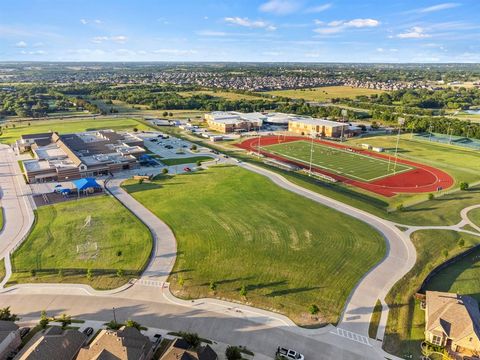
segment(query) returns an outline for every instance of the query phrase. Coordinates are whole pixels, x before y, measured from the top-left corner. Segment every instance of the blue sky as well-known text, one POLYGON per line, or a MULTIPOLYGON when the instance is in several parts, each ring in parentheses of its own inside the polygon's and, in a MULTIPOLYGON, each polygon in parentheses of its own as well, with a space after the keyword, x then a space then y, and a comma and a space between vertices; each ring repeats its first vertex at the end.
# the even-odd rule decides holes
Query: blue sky
POLYGON ((2 0, 0 10, 0 61, 18 60, 37 61, 278 61, 319 62, 480 62, 480 0, 443 1, 425 0, 238 0, 84 0, 80 1, 60 0, 2 0))

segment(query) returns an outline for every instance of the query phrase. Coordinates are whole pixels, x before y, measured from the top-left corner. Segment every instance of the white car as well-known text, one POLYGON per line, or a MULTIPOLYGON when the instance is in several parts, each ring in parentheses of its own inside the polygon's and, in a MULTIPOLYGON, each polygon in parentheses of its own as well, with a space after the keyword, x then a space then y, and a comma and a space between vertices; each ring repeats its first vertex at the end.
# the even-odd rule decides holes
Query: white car
POLYGON ((276 356, 283 359, 296 360, 304 360, 304 356, 301 354, 293 350, 282 347, 278 347, 277 349, 276 356))

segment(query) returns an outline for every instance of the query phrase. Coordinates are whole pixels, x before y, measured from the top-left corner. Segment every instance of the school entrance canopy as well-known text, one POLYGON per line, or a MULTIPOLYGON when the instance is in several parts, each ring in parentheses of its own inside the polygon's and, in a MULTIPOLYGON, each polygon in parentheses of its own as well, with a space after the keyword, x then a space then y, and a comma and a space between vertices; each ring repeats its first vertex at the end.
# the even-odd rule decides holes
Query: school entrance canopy
POLYGON ((98 184, 94 178, 81 178, 83 179, 73 180, 72 182, 77 190, 78 191, 85 190, 90 188, 99 189, 102 187, 98 184))

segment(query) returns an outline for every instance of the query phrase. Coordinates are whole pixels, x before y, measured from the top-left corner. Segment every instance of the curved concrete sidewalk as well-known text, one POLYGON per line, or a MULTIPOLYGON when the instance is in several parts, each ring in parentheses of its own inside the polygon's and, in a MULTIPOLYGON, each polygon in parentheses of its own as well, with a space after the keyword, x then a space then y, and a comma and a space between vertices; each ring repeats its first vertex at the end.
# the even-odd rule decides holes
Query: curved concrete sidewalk
POLYGON ((33 206, 29 199, 30 188, 26 185, 13 151, 8 145, 0 145, 0 192, 1 205, 3 209, 4 220, 4 225, 0 233, 0 259, 5 257, 5 266, 6 274, 0 285, 2 288, 10 277, 12 273, 10 257, 10 252, 20 244, 28 234, 31 227, 34 221, 33 206))
POLYGON ((380 232, 384 237, 387 243, 387 254, 380 262, 363 277, 352 292, 345 307, 341 320, 337 327, 368 337, 370 319, 377 299, 381 300, 383 306, 380 325, 377 334, 377 338, 383 339, 388 313, 388 308, 384 300, 389 291, 397 281, 403 277, 414 265, 416 260, 416 251, 408 236, 401 232, 393 223, 356 208, 299 186, 290 182, 280 175, 254 165, 242 163, 241 167, 267 177, 278 186, 346 214, 370 225, 380 232))
POLYGON ((126 178, 113 178, 105 184, 110 193, 116 198, 146 225, 149 229, 152 235, 153 241, 153 250, 148 264, 141 277, 141 280, 149 280, 161 282, 166 282, 172 270, 175 263, 177 250, 176 238, 170 228, 154 214, 135 199, 120 186, 126 178))

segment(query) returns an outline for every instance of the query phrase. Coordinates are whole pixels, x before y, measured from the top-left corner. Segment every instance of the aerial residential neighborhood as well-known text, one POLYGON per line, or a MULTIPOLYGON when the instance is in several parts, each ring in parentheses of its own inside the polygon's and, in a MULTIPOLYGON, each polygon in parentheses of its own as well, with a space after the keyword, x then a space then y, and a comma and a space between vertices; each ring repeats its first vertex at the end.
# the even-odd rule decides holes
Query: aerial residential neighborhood
POLYGON ((454 2, 427 0, 420 2, 281 0, 214 1, 116 1, 4 0, 0 13, 0 360, 315 360, 480 359, 480 53, 478 48, 480 3, 473 0, 454 2))

